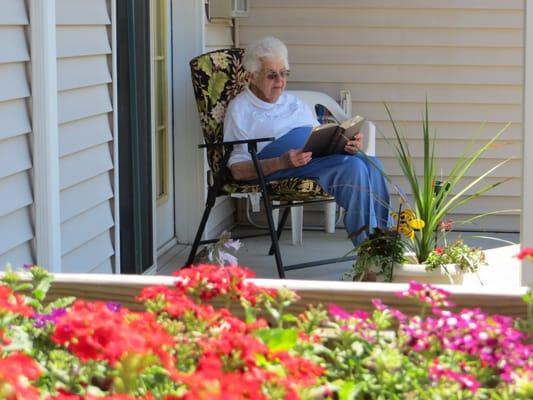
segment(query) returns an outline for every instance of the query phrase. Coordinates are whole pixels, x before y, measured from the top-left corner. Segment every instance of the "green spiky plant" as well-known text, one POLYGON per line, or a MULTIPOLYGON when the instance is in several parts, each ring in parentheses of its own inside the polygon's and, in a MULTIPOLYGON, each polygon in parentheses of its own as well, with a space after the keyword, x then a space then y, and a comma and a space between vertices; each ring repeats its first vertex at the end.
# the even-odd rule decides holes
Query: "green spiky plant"
POLYGON ((454 192, 455 188, 470 169, 480 158, 496 141, 508 127, 510 123, 506 125, 478 150, 473 149, 473 140, 467 147, 448 175, 447 179, 441 185, 440 190, 435 190, 435 184, 438 179, 437 172, 439 168, 435 150, 436 132, 430 137, 429 111, 427 99, 422 120, 424 149, 423 156, 423 173, 421 177, 415 167, 407 139, 401 134, 389 108, 385 103, 385 107, 393 128, 396 140, 392 142, 396 152, 396 157, 408 182, 417 217, 425 222, 424 227, 418 230, 409 244, 417 257, 418 262, 423 263, 437 244, 437 238, 436 233, 438 225, 444 218, 458 207, 468 203, 512 178, 507 178, 497 182, 479 187, 484 179, 512 158, 506 159, 498 163, 480 175, 463 188, 454 192))

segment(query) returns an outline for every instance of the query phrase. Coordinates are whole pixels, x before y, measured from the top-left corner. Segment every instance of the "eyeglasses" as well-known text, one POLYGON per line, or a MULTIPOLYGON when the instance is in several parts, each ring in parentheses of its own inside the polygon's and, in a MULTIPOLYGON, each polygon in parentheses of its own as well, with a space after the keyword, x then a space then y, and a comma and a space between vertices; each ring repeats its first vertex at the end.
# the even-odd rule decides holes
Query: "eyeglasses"
POLYGON ((268 71, 265 76, 269 80, 275 80, 278 78, 286 79, 286 78, 290 76, 290 70, 283 70, 278 72, 274 71, 268 71))

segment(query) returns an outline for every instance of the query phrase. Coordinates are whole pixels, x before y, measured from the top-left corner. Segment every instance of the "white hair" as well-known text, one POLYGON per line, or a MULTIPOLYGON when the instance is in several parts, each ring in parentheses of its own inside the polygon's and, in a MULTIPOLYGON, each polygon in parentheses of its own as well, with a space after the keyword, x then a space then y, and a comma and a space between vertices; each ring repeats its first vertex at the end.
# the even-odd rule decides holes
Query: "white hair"
POLYGON ((289 69, 288 56, 288 50, 284 43, 280 40, 274 37, 265 37, 251 43, 247 46, 243 60, 243 66, 249 73, 253 74, 257 72, 261 69, 261 63, 264 59, 273 60, 282 60, 286 69, 289 69))

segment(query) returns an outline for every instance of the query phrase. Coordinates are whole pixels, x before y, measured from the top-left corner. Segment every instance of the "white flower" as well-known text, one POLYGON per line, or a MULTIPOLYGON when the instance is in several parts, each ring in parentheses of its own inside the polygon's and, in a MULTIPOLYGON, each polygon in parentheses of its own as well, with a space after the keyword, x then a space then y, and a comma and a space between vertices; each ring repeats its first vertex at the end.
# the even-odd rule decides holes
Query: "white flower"
POLYGON ((223 122, 225 114, 226 109, 224 104, 222 103, 217 103, 215 107, 211 110, 211 115, 214 120, 218 123, 219 123, 223 122))
POLYGON ((215 53, 210 56, 213 62, 213 63, 217 68, 224 69, 228 66, 228 61, 225 53, 215 53))
POLYGON ((235 251, 239 250, 242 245, 242 242, 238 240, 228 239, 228 241, 224 243, 224 247, 235 250, 235 251))

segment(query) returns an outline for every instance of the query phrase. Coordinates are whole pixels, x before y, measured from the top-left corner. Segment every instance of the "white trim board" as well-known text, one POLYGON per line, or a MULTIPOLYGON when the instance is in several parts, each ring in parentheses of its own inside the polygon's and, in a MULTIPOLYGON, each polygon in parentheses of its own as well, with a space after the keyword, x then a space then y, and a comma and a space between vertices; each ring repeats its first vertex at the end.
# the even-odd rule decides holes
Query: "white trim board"
MULTIPOLYGON (((530 112, 533 106, 533 6, 525 1, 524 8, 524 73, 523 132, 522 147, 523 151, 522 158, 523 162, 522 173, 522 201, 521 224, 521 241, 522 247, 533 247, 533 156, 533 116, 530 112)), ((521 282, 523 286, 533 282, 533 263, 529 262, 523 262, 521 269, 521 282)))
POLYGON ((32 107, 34 174, 33 187, 34 185, 36 259, 38 264, 53 272, 61 272, 61 239, 59 163, 58 116, 56 29, 56 7, 55 0, 32 0, 30 4, 31 26, 31 57, 32 107))
POLYGON ((117 19, 116 0, 110 0, 111 12, 111 21, 112 53, 111 57, 112 61, 112 104, 113 110, 112 114, 113 134, 113 148, 114 180, 113 184, 114 226, 114 270, 115 274, 121 274, 120 233, 120 214, 119 185, 120 181, 119 168, 118 124, 118 85, 117 62, 117 19))

